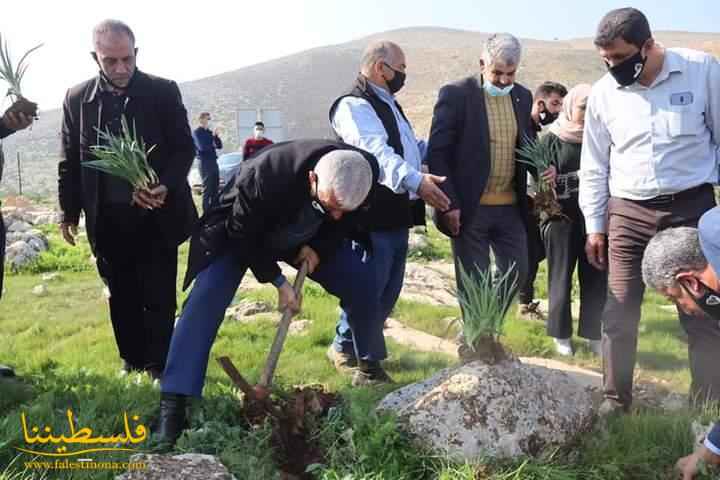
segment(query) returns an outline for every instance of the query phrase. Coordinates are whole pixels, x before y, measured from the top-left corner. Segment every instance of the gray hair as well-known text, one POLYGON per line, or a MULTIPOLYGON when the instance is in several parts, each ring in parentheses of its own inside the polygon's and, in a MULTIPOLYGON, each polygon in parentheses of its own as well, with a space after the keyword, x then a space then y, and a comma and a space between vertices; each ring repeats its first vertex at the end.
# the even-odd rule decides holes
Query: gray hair
POLYGON ((362 154, 356 151, 348 150, 334 150, 322 156, 316 165, 314 169, 318 179, 317 191, 333 192, 340 205, 347 210, 353 210, 359 207, 366 198, 371 188, 373 180, 372 168, 362 154))
POLYGON ((363 74, 369 73, 373 65, 381 61, 387 61, 396 52, 401 50, 399 46, 393 42, 384 40, 380 40, 372 43, 365 49, 362 56, 360 69, 363 74))
POLYGON ((110 33, 114 34, 127 35, 129 38, 133 46, 135 45, 135 37, 131 28, 125 23, 119 20, 111 19, 106 19, 95 26, 93 30, 93 47, 97 46, 99 37, 110 33))
POLYGON ((642 261, 642 274, 644 282, 647 286, 656 290, 666 290, 677 285, 676 275, 683 272, 702 270, 706 268, 708 262, 701 248, 697 229, 689 227, 679 227, 663 230, 654 236, 646 247, 642 261))
POLYGON ((499 61, 507 65, 517 65, 520 63, 522 48, 518 39, 509 33, 495 33, 490 36, 484 44, 481 58, 487 66, 499 61))

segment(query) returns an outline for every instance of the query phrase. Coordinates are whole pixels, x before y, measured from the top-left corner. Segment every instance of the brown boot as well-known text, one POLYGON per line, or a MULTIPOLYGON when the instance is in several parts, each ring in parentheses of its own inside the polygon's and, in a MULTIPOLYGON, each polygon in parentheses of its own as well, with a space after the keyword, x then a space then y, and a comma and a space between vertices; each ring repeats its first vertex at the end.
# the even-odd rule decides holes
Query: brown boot
POLYGON ((345 374, 353 373, 356 369, 358 363, 355 355, 347 354, 336 350, 333 345, 330 345, 326 354, 329 360, 338 372, 345 374))
POLYGON ((361 361, 359 366, 353 374, 352 385, 356 387, 381 385, 382 384, 392 384, 394 381, 381 366, 380 362, 371 362, 361 361))

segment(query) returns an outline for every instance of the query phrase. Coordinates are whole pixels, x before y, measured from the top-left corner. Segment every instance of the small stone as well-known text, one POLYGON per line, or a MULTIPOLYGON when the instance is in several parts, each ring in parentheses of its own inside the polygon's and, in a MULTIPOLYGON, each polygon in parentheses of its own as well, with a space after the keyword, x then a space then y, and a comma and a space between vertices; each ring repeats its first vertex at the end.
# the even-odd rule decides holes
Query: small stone
POLYGON ((37 296, 46 296, 48 292, 46 285, 42 284, 35 286, 32 291, 33 294, 37 296))
POLYGON ((46 282, 57 281, 61 280, 63 278, 62 277, 59 272, 49 272, 51 273, 46 273, 41 276, 42 280, 46 282))
POLYGON ((684 395, 672 392, 663 399, 661 403, 661 407, 666 411, 671 412, 676 412, 684 410, 688 407, 688 398, 684 395))
POLYGON ((172 456, 168 455, 148 454, 133 454, 128 462, 134 465, 144 464, 144 469, 132 468, 126 473, 115 477, 115 480, 163 480, 172 479, 195 480, 237 480, 221 462, 217 457, 205 454, 189 453, 172 456))
POLYGON ((30 223, 23 221, 16 221, 9 225, 9 226, 7 230, 9 232, 24 232, 28 231, 32 229, 32 225, 30 223))
POLYGON ((409 253, 417 253, 421 250, 429 247, 429 242, 426 236, 411 232, 408 241, 408 245, 409 253))
POLYGON ((226 310, 225 315, 227 317, 231 317, 236 320, 242 320, 243 317, 249 317, 264 313, 269 313, 274 312, 273 307, 267 303, 260 301, 255 301, 243 300, 236 305, 232 306, 226 310))
POLYGON ((309 333, 309 329, 312 325, 312 320, 303 319, 302 320, 298 320, 291 322, 288 333, 292 336, 303 336, 309 333))

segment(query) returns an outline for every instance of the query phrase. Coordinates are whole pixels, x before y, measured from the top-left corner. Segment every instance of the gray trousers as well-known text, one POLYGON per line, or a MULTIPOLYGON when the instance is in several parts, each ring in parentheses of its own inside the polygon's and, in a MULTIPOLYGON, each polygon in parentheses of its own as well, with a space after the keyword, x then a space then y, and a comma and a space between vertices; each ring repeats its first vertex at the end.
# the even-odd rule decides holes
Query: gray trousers
POLYGON ((492 251, 499 274, 504 274, 512 264, 517 273, 516 293, 519 287, 523 285, 527 277, 528 267, 528 257, 526 228, 518 210, 516 206, 482 206, 477 207, 475 214, 468 224, 462 225, 460 235, 451 241, 454 258, 458 291, 462 291, 461 278, 458 265, 462 265, 467 274, 479 269, 484 271, 490 267, 490 251, 492 251))
MULTIPOLYGON (((644 285, 641 273, 641 264, 644 251, 649 241, 657 232, 670 227, 685 226, 696 226, 700 216, 715 205, 713 190, 709 185, 693 195, 681 196, 663 204, 655 204, 651 201, 637 202, 614 197, 609 200, 608 211, 608 293, 602 320, 604 395, 621 403, 628 409, 632 402, 633 372, 636 361, 639 323, 644 292, 644 285)), ((696 401, 720 400, 720 369, 717 364, 720 357, 720 330, 716 321, 689 316, 679 311, 680 322, 688 336, 688 349, 692 379, 691 398, 696 401)))

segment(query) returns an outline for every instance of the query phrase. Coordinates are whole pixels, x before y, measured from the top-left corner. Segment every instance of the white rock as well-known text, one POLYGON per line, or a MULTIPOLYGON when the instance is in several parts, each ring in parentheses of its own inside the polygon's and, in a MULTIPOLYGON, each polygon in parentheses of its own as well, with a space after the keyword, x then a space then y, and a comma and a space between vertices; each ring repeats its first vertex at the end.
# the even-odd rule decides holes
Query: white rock
POLYGON ((291 322, 289 327, 288 334, 294 336, 302 336, 307 334, 309 330, 312 325, 312 320, 303 319, 302 320, 298 320, 291 322))
POLYGON ((403 427, 423 446, 457 459, 473 462, 484 456, 499 458, 512 458, 530 455, 535 456, 550 447, 567 445, 591 426, 594 415, 590 390, 574 382, 567 374, 545 368, 523 364, 517 361, 505 361, 496 365, 474 362, 458 367, 443 370, 426 381, 410 385, 388 395, 378 406, 378 410, 396 412, 403 427))
POLYGON ((409 237, 408 243, 408 247, 409 253, 413 253, 423 249, 429 247, 429 241, 426 236, 418 233, 410 232, 409 237))
POLYGON ((259 301, 243 300, 236 305, 230 307, 226 310, 225 315, 227 317, 242 321, 245 317, 249 317, 264 313, 274 312, 274 308, 267 303, 259 301))
POLYGON ((23 241, 16 241, 6 248, 6 258, 5 260, 12 270, 16 271, 29 263, 38 256, 38 252, 25 242, 23 241))
POLYGON ((42 280, 46 282, 55 281, 61 280, 62 278, 59 272, 49 272, 51 273, 46 273, 41 276, 42 280))
POLYGON ((32 229, 32 225, 27 222, 22 220, 18 220, 11 223, 7 228, 7 232, 24 232, 28 231, 32 229))
POLYGON ((194 480, 237 480, 220 461, 217 457, 205 454, 189 453, 173 456, 169 455, 147 454, 133 454, 130 459, 130 463, 137 464, 143 463, 147 468, 141 469, 131 469, 126 473, 115 477, 115 480, 166 480, 171 479, 194 480))
POLYGON ((37 296, 46 296, 48 292, 46 285, 42 284, 35 286, 32 291, 33 294, 37 296))

